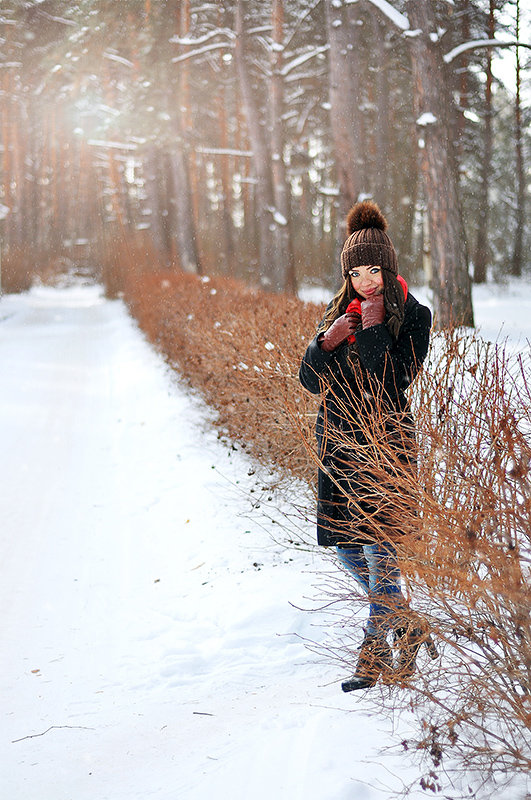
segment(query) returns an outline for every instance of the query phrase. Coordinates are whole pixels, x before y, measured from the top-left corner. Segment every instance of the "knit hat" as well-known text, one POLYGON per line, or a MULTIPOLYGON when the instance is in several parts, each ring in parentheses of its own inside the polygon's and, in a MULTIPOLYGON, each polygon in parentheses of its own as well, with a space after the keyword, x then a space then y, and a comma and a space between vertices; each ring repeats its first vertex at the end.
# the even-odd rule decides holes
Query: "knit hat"
POLYGON ((358 203, 352 207, 347 216, 347 229, 348 237, 344 244, 341 256, 342 277, 346 280, 350 270, 363 265, 377 265, 397 276, 398 270, 397 255, 391 240, 386 231, 388 226, 385 218, 376 203, 367 200, 358 203))
POLYGON ((355 204, 347 215, 347 237, 341 255, 341 263, 343 278, 348 281, 350 270, 360 266, 376 265, 381 266, 384 289, 384 304, 386 312, 386 325, 396 339, 404 319, 404 291, 398 279, 398 267, 397 254, 390 238, 386 232, 387 221, 376 203, 367 200, 355 204))

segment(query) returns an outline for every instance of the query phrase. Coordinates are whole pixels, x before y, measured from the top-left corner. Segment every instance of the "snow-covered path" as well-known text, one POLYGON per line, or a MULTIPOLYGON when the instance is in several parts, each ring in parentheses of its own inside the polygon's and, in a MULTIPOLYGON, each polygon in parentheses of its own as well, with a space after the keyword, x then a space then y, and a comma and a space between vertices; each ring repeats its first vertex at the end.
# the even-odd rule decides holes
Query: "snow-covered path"
POLYGON ((242 454, 230 451, 205 424, 201 405, 178 385, 129 319, 122 303, 103 300, 98 287, 77 286, 58 290, 40 288, 0 300, 1 444, 0 488, 3 519, 0 551, 2 623, 0 637, 0 796, 12 800, 98 800, 242 798, 292 800, 345 800, 385 798, 415 775, 402 760, 380 759, 377 747, 390 745, 389 722, 373 717, 362 696, 342 696, 337 683, 342 675, 305 649, 300 637, 321 637, 319 616, 296 609, 311 604, 313 572, 324 567, 320 554, 287 550, 273 540, 266 517, 252 517, 247 492, 249 463, 242 454))

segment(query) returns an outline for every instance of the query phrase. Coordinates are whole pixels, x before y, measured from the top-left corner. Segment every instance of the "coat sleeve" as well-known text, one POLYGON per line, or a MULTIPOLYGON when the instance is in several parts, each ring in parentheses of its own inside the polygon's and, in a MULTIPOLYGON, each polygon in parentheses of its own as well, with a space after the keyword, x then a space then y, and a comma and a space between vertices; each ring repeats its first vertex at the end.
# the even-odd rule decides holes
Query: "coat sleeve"
POLYGON ((316 335, 308 347, 302 361, 299 372, 299 379, 304 388, 315 394, 320 394, 323 390, 323 380, 328 372, 334 357, 333 352, 329 353, 322 350, 318 344, 316 335))
POLYGON ((384 323, 356 332, 356 340, 360 358, 369 375, 374 378, 388 396, 395 397, 409 386, 416 375, 428 352, 431 323, 431 311, 416 301, 404 321, 397 340, 394 340, 384 323))
MULTIPOLYGON (((334 360, 334 353, 323 351, 318 343, 318 335, 316 335, 306 350, 299 371, 299 379, 303 387, 314 394, 320 394, 323 390, 323 380, 326 376, 334 360)), ((330 303, 327 308, 327 313, 332 303, 330 303)), ((322 320, 317 329, 319 330, 322 324, 322 320)))

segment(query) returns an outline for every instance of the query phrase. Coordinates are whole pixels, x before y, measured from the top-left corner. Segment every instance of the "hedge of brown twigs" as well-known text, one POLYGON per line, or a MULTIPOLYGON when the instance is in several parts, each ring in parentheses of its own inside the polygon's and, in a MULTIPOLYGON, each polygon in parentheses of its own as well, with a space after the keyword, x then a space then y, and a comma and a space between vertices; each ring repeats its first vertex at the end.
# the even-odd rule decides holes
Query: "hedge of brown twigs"
POLYGON ((216 412, 216 425, 219 431, 245 448, 264 464, 273 465, 299 478, 314 479, 315 468, 304 441, 311 439, 317 403, 299 385, 297 374, 301 358, 320 318, 323 309, 313 304, 303 303, 293 296, 273 294, 252 289, 244 284, 225 277, 203 277, 166 270, 125 280, 125 298, 132 313, 147 336, 216 412), (306 436, 301 437, 301 425, 306 436))

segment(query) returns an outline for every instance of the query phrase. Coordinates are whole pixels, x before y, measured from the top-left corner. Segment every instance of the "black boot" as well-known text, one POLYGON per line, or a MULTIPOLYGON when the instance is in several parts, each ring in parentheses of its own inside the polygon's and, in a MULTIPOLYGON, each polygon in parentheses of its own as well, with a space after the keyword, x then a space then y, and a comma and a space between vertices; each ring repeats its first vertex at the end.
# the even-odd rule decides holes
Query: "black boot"
POLYGON ((395 675, 398 680, 408 679, 414 674, 416 667, 416 658, 421 646, 425 645, 431 659, 438 658, 438 651, 430 634, 428 622, 414 612, 409 612, 398 620, 394 628, 394 642, 399 652, 397 661, 395 665, 395 675))
POLYGON ((385 638, 372 634, 366 633, 361 648, 355 673, 353 676, 342 683, 342 691, 347 692, 374 686, 382 673, 387 674, 391 671, 392 663, 392 656, 391 649, 385 638))

